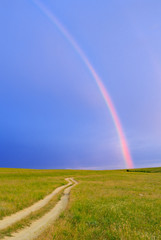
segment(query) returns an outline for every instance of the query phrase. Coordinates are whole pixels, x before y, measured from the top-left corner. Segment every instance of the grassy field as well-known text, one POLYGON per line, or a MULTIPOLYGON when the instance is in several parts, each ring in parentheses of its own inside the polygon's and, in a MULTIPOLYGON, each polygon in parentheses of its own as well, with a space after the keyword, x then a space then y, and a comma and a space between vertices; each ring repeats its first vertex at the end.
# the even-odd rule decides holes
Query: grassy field
POLYGON ((46 195, 53 191, 57 187, 61 185, 66 184, 66 182, 61 174, 56 171, 54 173, 50 171, 31 170, 15 169, 0 169, 0 219, 15 212, 33 204, 35 202, 41 199, 46 195))
POLYGON ((161 172, 161 168, 159 167, 155 167, 157 168, 144 168, 132 169, 128 169, 125 171, 130 172, 140 172, 153 173, 157 173, 161 172))
POLYGON ((156 239, 161 239, 161 167, 160 172, 156 173, 136 172, 116 171, 102 171, 94 172, 89 176, 87 171, 85 176, 74 177, 80 182, 72 191, 70 203, 68 208, 54 226, 49 229, 41 236, 37 240, 49 239, 62 240, 89 240, 126 239, 150 239, 148 240, 156 239))
POLYGON ((0 239, 2 239, 6 236, 12 236, 12 233, 14 233, 20 230, 25 227, 30 225, 31 223, 40 218, 49 211, 50 211, 60 199, 63 192, 62 190, 58 195, 54 196, 49 202, 49 203, 45 205, 45 206, 38 210, 33 212, 30 214, 25 218, 6 228, 2 230, 0 230, 0 239))
MULTIPOLYGON (((52 191, 53 187, 65 183, 64 178, 68 176, 74 177, 79 183, 76 187, 72 189, 69 205, 67 209, 56 222, 53 227, 51 227, 36 240, 85 240, 130 239, 147 239, 152 240, 161 239, 161 168, 154 169, 135 169, 135 171, 119 170, 121 171, 85 171, 63 170, 18 170, 0 169, 0 201, 9 205, 11 197, 16 206, 18 205, 17 209, 23 208, 24 204, 28 205, 52 191), (22 195, 23 190, 25 196, 29 196, 27 201, 22 195), (3 197, 1 189, 5 192, 3 197), (5 195, 6 201, 4 200, 5 195)), ((10 215, 12 208, 8 207, 8 212, 10 215)))

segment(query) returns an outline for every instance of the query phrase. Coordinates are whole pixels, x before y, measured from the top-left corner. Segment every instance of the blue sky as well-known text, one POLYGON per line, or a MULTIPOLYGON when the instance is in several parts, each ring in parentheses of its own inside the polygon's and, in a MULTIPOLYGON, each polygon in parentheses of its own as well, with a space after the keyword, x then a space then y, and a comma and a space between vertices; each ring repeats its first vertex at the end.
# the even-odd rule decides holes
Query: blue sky
MULTIPOLYGON (((1 31, 0 46, 0 107, 1 111, 0 126, 0 167, 51 168, 72 168, 107 169, 124 168, 125 166, 116 130, 110 114, 98 89, 88 70, 74 49, 53 24, 32 0, 0 0, 0 27, 1 31)), ((129 146, 135 167, 161 166, 161 49, 160 45, 161 39, 161 2, 157 0, 151 1, 145 0, 118 0, 111 1, 103 0, 99 1, 93 0, 45 1, 41 0, 45 7, 53 13, 70 33, 84 52, 101 78, 111 96, 121 121, 129 146)))

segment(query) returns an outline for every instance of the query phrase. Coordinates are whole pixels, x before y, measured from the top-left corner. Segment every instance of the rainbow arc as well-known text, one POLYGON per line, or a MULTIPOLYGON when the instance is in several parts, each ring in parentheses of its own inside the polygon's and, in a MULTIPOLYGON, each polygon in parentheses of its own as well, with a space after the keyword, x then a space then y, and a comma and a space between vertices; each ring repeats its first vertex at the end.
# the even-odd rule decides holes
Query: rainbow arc
POLYGON ((107 106, 109 110, 111 115, 118 134, 123 155, 126 166, 126 168, 133 168, 134 166, 133 162, 128 145, 122 126, 115 107, 109 94, 103 83, 103 82, 88 59, 85 54, 77 43, 71 35, 66 29, 58 20, 51 11, 48 10, 42 3, 37 0, 33 0, 33 1, 39 8, 48 18, 57 28, 63 35, 65 38, 72 46, 78 54, 88 69, 96 83, 107 106))

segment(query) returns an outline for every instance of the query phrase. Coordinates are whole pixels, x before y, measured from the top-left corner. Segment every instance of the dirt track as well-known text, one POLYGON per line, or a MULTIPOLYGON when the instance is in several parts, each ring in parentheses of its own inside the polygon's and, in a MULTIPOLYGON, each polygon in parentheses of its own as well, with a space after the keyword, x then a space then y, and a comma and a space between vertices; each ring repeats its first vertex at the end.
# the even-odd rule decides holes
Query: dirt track
MULTIPOLYGON (((60 200, 55 206, 55 207, 39 219, 33 222, 30 226, 23 229, 18 232, 13 234, 12 237, 5 237, 4 240, 32 240, 39 236, 44 230, 58 218, 60 214, 66 207, 68 203, 69 199, 69 195, 72 187, 74 187, 77 183, 73 178, 69 179, 68 180, 72 181, 73 185, 68 187, 64 190, 64 193, 60 200)), ((70 183, 66 184, 69 185, 70 183)))
POLYGON ((70 178, 67 178, 64 180, 68 181, 68 184, 62 186, 55 189, 52 193, 48 195, 43 199, 35 203, 31 206, 13 214, 4 218, 1 220, 0 221, 0 230, 4 229, 26 217, 33 212, 40 209, 41 208, 47 204, 55 195, 66 187, 70 185, 72 182, 70 178))

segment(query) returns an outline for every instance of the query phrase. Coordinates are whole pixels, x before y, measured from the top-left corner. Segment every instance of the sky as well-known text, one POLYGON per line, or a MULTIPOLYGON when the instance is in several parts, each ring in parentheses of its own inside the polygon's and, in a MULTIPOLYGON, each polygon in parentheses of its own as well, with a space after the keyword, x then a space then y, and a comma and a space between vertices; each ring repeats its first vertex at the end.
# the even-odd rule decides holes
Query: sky
POLYGON ((161 166, 161 28, 161 0, 115 0, 111 1, 83 0, 46 0, 0 0, 0 110, 1 114, 0 121, 0 167, 38 168, 109 169, 117 169, 126 167, 117 130, 109 110, 95 81, 86 65, 72 45, 56 25, 39 6, 41 5, 54 16, 58 19, 84 53, 101 79, 105 87, 110 95, 122 126, 123 131, 127 141, 134 167, 150 167, 161 166))

